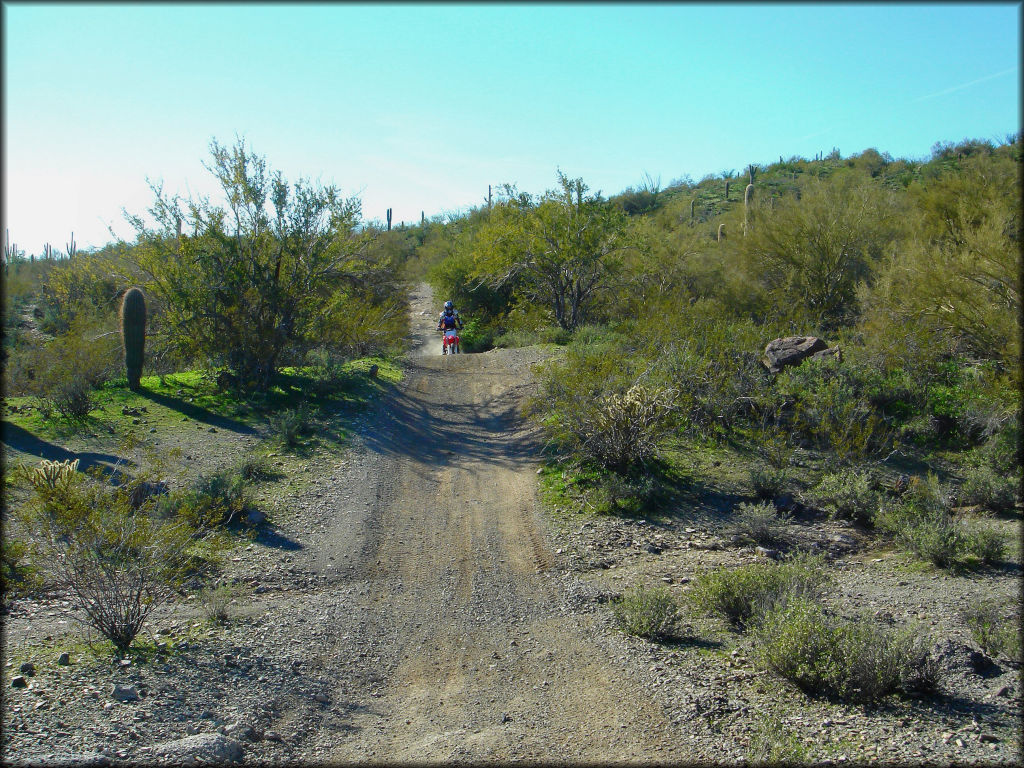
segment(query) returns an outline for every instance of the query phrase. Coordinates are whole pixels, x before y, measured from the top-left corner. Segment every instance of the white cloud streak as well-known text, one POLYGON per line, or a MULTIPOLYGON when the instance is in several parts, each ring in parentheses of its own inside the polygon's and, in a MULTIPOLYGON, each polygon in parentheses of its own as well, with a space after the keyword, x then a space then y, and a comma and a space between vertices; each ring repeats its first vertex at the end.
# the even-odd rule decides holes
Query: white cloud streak
POLYGON ((1017 66, 962 84, 958 85, 930 94, 916 98, 910 103, 916 103, 945 95, 972 87, 976 85, 1017 71, 1017 66))

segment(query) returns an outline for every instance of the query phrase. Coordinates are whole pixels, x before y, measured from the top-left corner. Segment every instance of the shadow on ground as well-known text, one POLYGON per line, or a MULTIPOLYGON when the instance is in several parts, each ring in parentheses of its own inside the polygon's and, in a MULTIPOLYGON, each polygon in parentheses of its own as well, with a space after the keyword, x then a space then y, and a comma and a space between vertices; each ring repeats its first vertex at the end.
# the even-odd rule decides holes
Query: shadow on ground
POLYGON ((116 483, 122 483, 130 477, 118 467, 135 466, 134 462, 111 454, 92 452, 75 453, 60 446, 41 439, 19 426, 4 421, 0 433, 0 440, 8 448, 51 461, 68 461, 79 460, 79 470, 85 472, 96 468, 107 478, 116 483))

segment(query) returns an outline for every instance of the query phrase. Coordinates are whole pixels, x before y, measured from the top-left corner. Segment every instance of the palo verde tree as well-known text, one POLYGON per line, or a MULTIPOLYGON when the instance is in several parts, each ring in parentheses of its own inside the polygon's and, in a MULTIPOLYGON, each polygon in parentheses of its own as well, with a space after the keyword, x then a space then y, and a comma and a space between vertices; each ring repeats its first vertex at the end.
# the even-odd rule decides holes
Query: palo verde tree
POLYGON ((505 187, 505 200, 495 208, 477 238, 477 267, 482 279, 496 287, 512 283, 530 299, 549 305, 560 328, 571 330, 580 325, 597 293, 619 271, 622 256, 629 244, 626 216, 621 209, 595 196, 587 196, 588 188, 581 179, 570 179, 559 171, 560 189, 549 191, 537 201, 525 193, 517 195, 512 187, 505 187))
POLYGON ((270 173, 265 158, 254 154, 241 139, 231 149, 211 141, 212 162, 205 166, 216 178, 224 195, 224 208, 212 204, 206 198, 184 200, 166 197, 160 187, 154 186, 155 202, 149 211, 157 227, 148 227, 141 217, 128 215, 139 236, 133 259, 147 277, 146 292, 162 305, 161 327, 167 341, 188 357, 225 364, 246 388, 266 390, 283 357, 302 352, 315 342, 318 329, 322 330, 324 307, 336 305, 336 294, 353 281, 368 236, 355 232, 360 214, 359 198, 343 198, 335 186, 323 187, 301 179, 290 186, 279 172, 270 173))

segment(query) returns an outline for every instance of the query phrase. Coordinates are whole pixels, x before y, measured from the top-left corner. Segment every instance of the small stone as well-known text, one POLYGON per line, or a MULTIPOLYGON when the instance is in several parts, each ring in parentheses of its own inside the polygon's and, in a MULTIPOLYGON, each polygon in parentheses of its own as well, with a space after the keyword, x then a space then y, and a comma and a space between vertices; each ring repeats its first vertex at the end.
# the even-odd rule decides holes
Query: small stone
POLYGON ((20 672, 24 675, 31 676, 35 675, 35 668, 33 662, 26 662, 20 665, 20 672))
POLYGON ((999 738, 993 734, 989 733, 981 733, 978 738, 980 742, 985 743, 995 743, 999 741, 999 738))
POLYGON ((512 722, 512 717, 506 713, 502 715, 501 723, 505 723, 512 722))
POLYGON ((1011 693, 1011 689, 1009 685, 1005 685, 998 690, 995 695, 999 697, 1009 697, 1011 693))
POLYGON ((217 431, 218 430, 214 427, 210 427, 207 431, 210 433, 216 433, 217 431))
POLYGON ((756 556, 772 559, 777 559, 778 555, 778 550, 768 548, 761 546, 757 546, 755 550, 756 556))
POLYGON ((137 689, 133 686, 122 686, 114 683, 111 695, 116 700, 125 702, 130 701, 135 701, 139 700, 139 695, 137 689))
POLYGON ((275 731, 268 731, 264 734, 264 738, 269 741, 282 742, 283 738, 280 734, 275 731))
POLYGON ((11 687, 14 688, 24 688, 28 687, 28 683, 25 677, 21 675, 17 675, 12 678, 11 687))
POLYGON ((66 666, 70 665, 70 656, 68 652, 62 652, 58 658, 57 664, 61 666, 66 666))
POLYGON ((321 703, 330 703, 330 697, 323 693, 318 693, 313 696, 314 701, 321 703))

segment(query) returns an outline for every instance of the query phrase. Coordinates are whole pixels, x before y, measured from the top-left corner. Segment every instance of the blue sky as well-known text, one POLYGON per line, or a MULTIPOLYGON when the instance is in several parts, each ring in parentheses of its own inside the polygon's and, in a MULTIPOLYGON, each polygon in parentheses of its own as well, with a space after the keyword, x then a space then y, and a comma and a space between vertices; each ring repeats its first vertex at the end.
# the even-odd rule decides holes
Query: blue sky
POLYGON ((646 175, 663 182, 715 173, 838 148, 844 157, 873 146, 896 157, 924 158, 935 142, 976 138, 1001 140, 1020 129, 1020 4, 628 4, 59 4, 4 2, 4 224, 21 250, 40 253, 46 241, 62 248, 73 230, 79 247, 101 246, 115 235, 132 238, 120 210, 142 213, 152 200, 146 177, 173 192, 216 195, 204 166, 211 138, 230 145, 238 135, 289 179, 309 177, 361 198, 365 220, 384 220, 388 206, 400 222, 481 205, 489 184, 515 183, 522 191, 541 192, 555 185, 558 168, 608 195, 641 183, 646 175))

